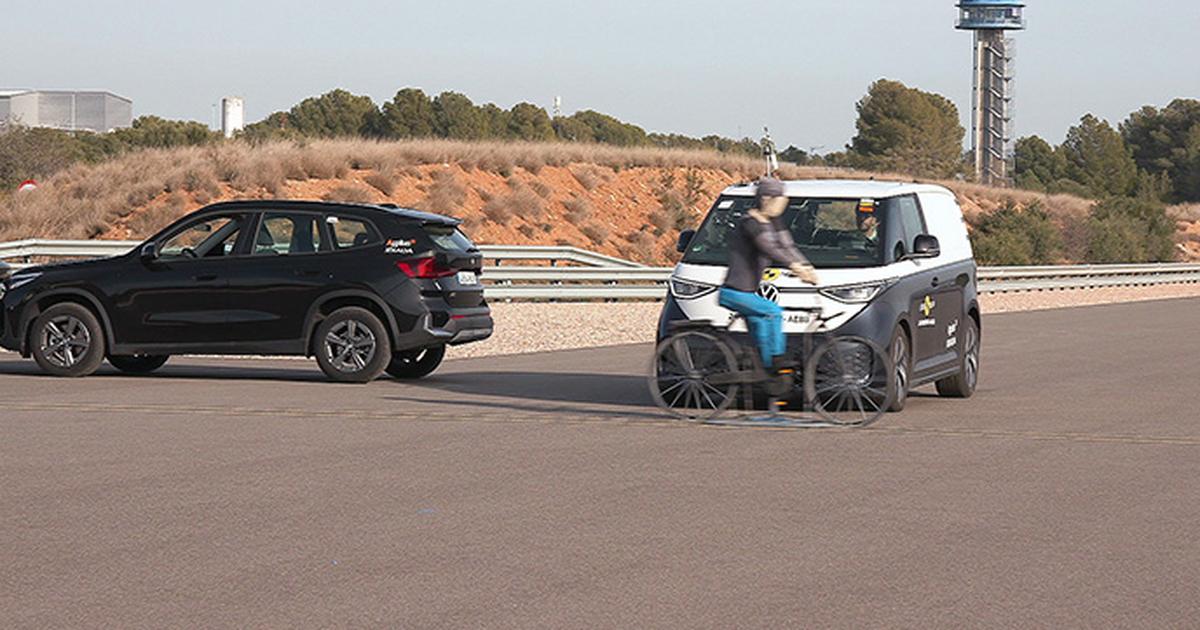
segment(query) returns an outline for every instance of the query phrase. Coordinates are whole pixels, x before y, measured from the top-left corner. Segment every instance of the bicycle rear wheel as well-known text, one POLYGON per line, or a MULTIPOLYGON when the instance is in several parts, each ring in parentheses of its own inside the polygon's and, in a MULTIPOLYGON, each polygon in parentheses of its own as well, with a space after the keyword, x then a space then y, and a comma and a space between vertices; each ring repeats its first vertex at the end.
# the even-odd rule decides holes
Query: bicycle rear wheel
POLYGON ((726 410, 735 401, 738 385, 735 375, 738 371, 738 363, 730 346, 714 335, 700 331, 686 331, 667 338, 657 347, 651 366, 648 380, 650 392, 656 404, 665 411, 681 418, 701 421, 711 419, 726 410))
POLYGON ((804 376, 806 397, 819 416, 828 423, 845 426, 866 426, 878 420, 890 405, 895 394, 895 375, 890 358, 881 346, 863 337, 844 336, 834 338, 821 345, 808 359, 804 376))

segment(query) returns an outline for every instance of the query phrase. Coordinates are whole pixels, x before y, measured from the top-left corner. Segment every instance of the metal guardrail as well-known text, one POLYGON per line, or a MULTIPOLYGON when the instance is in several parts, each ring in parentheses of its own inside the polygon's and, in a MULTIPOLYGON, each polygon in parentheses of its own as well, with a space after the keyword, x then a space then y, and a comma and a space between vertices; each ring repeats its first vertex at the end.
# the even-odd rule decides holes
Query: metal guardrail
MULTIPOLYGON (((655 300, 664 298, 672 268, 643 266, 633 262, 573 247, 484 245, 479 247, 486 259, 497 264, 483 268, 482 278, 488 285, 488 296, 494 299, 529 300, 655 300), (584 266, 535 266, 501 265, 505 261, 533 261, 566 262, 584 266)), ((979 267, 978 272, 979 290, 984 293, 994 293, 1191 283, 1200 283, 1200 264, 1165 263, 1154 264, 1077 265, 1012 267, 979 267)), ((127 241, 75 241, 28 240, 0 244, 0 259, 77 258, 119 255, 131 250, 139 243, 127 241)))

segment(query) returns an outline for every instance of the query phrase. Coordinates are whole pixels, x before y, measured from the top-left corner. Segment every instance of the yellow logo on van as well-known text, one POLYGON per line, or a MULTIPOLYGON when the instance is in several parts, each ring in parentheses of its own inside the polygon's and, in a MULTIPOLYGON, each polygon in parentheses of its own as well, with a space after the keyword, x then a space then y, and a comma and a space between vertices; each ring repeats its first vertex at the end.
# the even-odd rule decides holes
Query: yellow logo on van
POLYGON ((935 308, 936 304, 932 297, 927 295, 924 300, 921 306, 921 309, 925 317, 930 317, 934 308, 935 308))
POLYGON ((779 278, 782 274, 782 270, 777 268, 769 268, 764 271, 762 278, 763 282, 773 282, 779 278))

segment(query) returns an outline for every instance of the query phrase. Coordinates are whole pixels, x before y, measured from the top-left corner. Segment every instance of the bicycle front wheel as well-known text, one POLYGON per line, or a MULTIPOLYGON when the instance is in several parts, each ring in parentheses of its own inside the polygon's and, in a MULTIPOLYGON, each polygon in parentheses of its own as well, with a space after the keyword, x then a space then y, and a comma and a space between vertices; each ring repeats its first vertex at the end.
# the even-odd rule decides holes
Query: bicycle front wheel
POLYGON ((847 426, 866 426, 878 420, 890 405, 895 394, 895 372, 890 358, 881 346, 863 337, 844 336, 834 338, 821 345, 808 359, 804 376, 806 397, 821 419, 832 424, 847 426))
POLYGON ((686 331, 667 338, 657 347, 648 378, 650 392, 656 404, 665 411, 681 418, 701 421, 711 419, 726 410, 735 400, 738 387, 735 376, 738 371, 738 363, 729 345, 714 335, 700 331, 686 331))

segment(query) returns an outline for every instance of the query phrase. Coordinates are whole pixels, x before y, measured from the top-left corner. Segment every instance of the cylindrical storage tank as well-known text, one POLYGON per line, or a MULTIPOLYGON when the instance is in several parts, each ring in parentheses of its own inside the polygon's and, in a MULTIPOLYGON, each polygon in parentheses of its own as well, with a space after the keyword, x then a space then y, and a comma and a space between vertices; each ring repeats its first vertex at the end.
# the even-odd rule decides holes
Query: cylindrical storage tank
POLYGON ((244 129, 245 124, 244 119, 244 103, 242 97, 226 97, 222 99, 221 118, 221 127, 224 137, 231 138, 238 132, 244 129))

